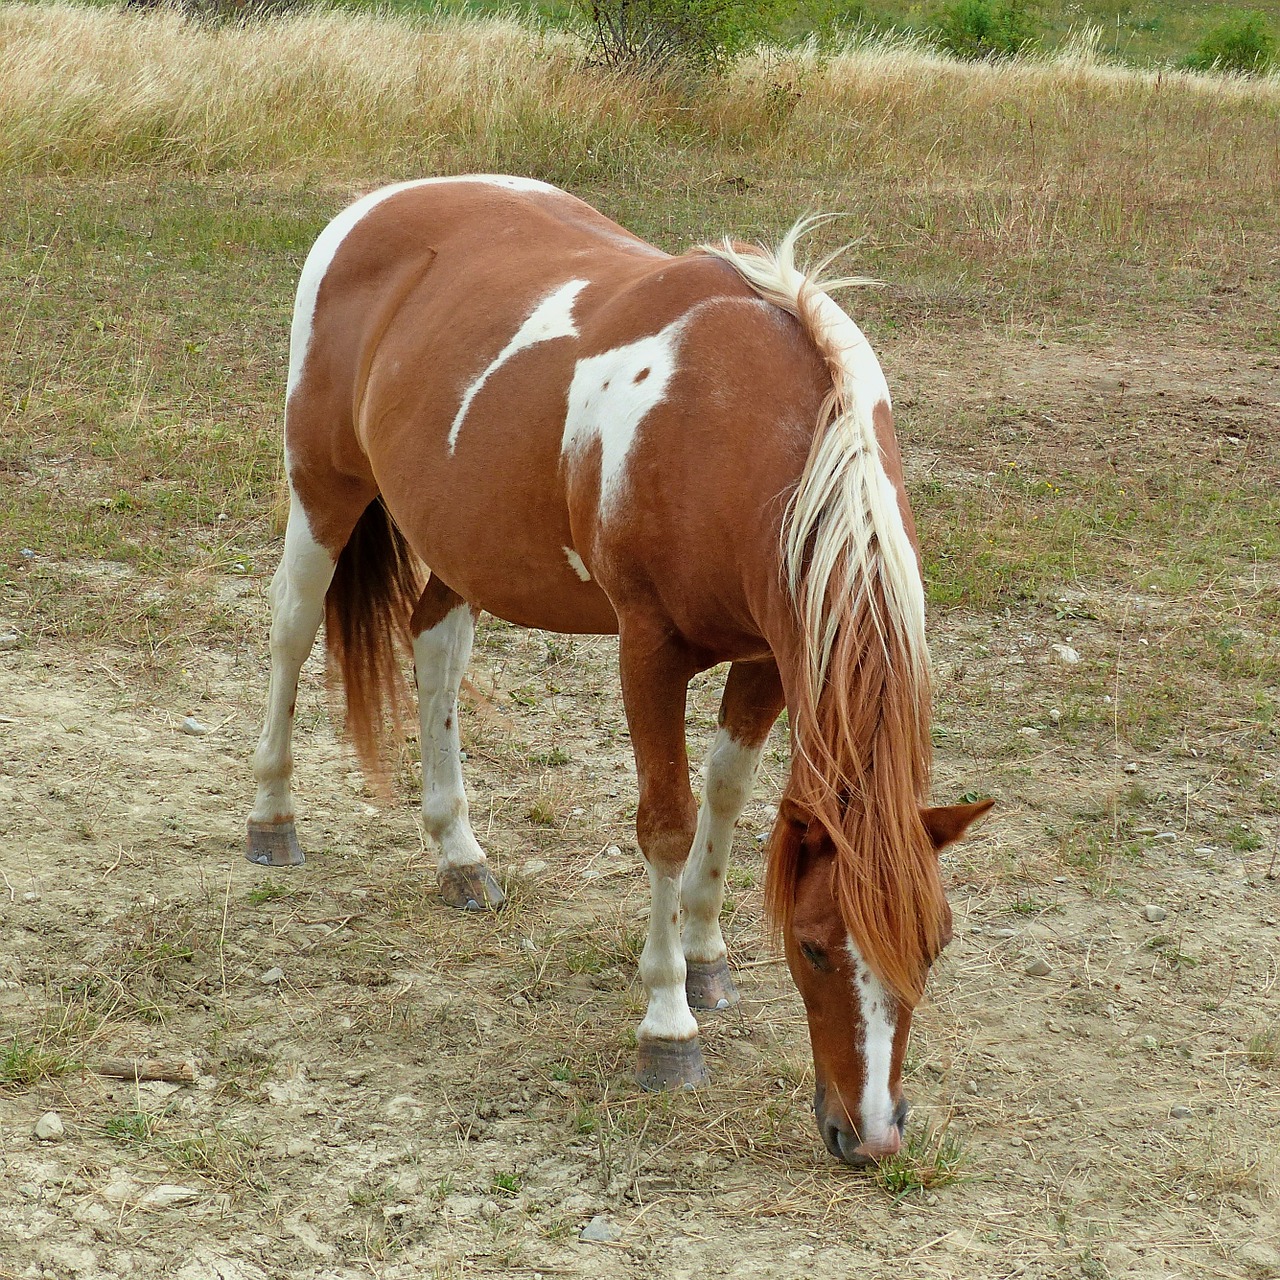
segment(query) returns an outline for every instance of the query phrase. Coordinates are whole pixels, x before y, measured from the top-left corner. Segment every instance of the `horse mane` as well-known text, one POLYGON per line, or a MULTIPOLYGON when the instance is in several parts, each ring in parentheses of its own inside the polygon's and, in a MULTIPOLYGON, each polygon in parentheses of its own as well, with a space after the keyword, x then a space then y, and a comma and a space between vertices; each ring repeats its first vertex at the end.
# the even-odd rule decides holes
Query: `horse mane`
MULTIPOLYGON (((799 663, 792 709, 793 760, 786 796, 809 821, 817 821, 834 845, 833 890, 847 931, 876 975, 907 1005, 918 1003, 930 963, 942 947, 947 911, 937 859, 919 811, 928 789, 931 758, 929 657, 925 635, 923 588, 914 547, 904 523, 896 489, 885 471, 876 434, 875 412, 888 412, 889 396, 883 373, 862 332, 827 293, 834 288, 871 283, 860 278, 820 279, 831 258, 807 273, 795 266, 795 245, 814 220, 801 220, 789 231, 776 252, 724 242, 699 248, 728 262, 761 296, 795 316, 827 366, 833 384, 822 406, 809 454, 783 518, 780 565, 798 619, 799 663)), ((765 910, 777 935, 785 934, 794 910, 804 828, 791 831, 785 803, 770 843, 765 910)))

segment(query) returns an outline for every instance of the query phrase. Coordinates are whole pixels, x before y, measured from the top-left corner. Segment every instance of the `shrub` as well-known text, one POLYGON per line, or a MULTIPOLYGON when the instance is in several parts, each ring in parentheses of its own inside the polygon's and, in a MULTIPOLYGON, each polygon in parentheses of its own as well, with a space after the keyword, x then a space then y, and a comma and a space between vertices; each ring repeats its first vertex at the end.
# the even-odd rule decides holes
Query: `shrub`
POLYGON ((1230 15, 1204 37, 1196 51, 1183 60, 1182 66, 1190 70, 1259 74, 1269 69, 1276 60, 1276 43, 1263 14, 1238 12, 1230 15))
POLYGON ((651 75, 718 72, 727 68, 737 57, 769 35, 778 0, 633 0, 574 0, 588 27, 598 61, 611 68, 651 75))
POLYGON ((935 43, 958 57, 970 60, 985 60, 1016 55, 1034 44, 1033 27, 1023 0, 957 0, 935 16, 931 33, 935 43))

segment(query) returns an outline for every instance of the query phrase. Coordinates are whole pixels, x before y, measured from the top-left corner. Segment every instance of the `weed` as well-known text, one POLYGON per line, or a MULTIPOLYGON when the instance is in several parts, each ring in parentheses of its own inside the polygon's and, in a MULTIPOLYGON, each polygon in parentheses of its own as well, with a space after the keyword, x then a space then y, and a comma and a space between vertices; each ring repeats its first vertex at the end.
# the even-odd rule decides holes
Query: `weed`
POLYGON ((961 1177, 961 1170, 965 1162, 960 1139, 947 1127, 936 1132, 927 1124, 921 1127, 909 1129, 902 1149, 894 1156, 880 1163, 876 1170, 876 1180, 895 1197, 918 1191, 929 1191, 957 1182, 961 1177))
POLYGON ((78 1069, 80 1063, 50 1036, 31 1039, 14 1030, 5 1046, 0 1051, 0 1087, 11 1085, 29 1087, 43 1080, 57 1077, 78 1069))
POLYGON ((1226 832, 1226 839, 1232 848, 1239 852, 1253 852, 1262 847, 1263 841, 1259 835, 1243 823, 1233 823, 1226 832))
POLYGON ((492 1181, 491 1190, 494 1194, 499 1194, 507 1196, 514 1196, 518 1194, 522 1185, 521 1175, 516 1172, 511 1172, 495 1174, 492 1181))
POLYGON ((144 1145, 150 1143, 157 1131, 159 1122, 157 1117, 148 1113, 136 1110, 109 1117, 103 1124, 103 1132, 108 1136, 125 1145, 144 1145))
POLYGON ((1280 1022, 1258 1030, 1250 1036, 1246 1049, 1248 1061, 1255 1067, 1261 1069, 1269 1069, 1280 1065, 1280 1022))
POLYGON ((246 897, 250 905, 256 906, 294 896, 297 891, 294 887, 283 882, 267 878, 248 890, 246 897))
POLYGON ((1023 0, 955 0, 934 19, 933 37, 941 47, 961 58, 977 60, 1011 56, 1022 52, 1033 43, 1032 27, 1023 0))

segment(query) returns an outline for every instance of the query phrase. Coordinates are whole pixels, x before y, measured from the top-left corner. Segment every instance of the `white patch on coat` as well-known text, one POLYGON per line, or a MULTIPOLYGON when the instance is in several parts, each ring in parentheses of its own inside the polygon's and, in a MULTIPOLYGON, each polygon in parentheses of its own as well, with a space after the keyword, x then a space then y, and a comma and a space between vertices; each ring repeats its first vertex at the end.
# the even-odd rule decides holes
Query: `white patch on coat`
POLYGON ((581 557, 572 547, 564 546, 563 550, 570 566, 582 582, 591 582, 591 575, 581 557))
POLYGON ((519 352, 538 344, 561 338, 579 336, 573 317, 573 306, 579 294, 590 282, 576 278, 560 286, 542 299, 519 327, 514 335, 465 391, 449 432, 448 445, 450 454, 454 452, 462 424, 475 397, 494 373, 519 352))
POLYGON ((848 935, 847 949, 853 963, 853 985, 861 1010, 863 1025, 864 1082, 861 1103, 860 1137, 863 1143, 878 1143, 895 1127, 895 1108, 889 1087, 893 1050, 895 1023, 893 999, 866 963, 853 937, 848 935))
POLYGON ((603 513, 615 496, 623 479, 626 460, 643 419, 661 402, 676 371, 676 357, 681 334, 693 312, 670 323, 658 333, 577 362, 568 393, 568 401, 561 456, 581 453, 594 438, 600 441, 600 508, 603 513))
POLYGON ((323 230, 309 252, 299 279, 292 319, 287 397, 291 395, 301 377, 313 330, 316 302, 321 284, 338 250, 348 234, 368 213, 391 197, 413 188, 450 183, 478 183, 520 193, 558 195, 567 194, 552 185, 533 179, 513 176, 480 174, 419 179, 388 185, 366 195, 339 213, 323 230))

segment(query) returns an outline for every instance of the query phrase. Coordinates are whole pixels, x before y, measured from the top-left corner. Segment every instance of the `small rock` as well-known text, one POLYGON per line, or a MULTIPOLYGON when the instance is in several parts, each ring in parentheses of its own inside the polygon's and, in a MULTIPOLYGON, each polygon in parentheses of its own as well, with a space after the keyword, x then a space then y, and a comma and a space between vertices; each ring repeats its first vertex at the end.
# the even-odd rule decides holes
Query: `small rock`
POLYGON ((1132 761, 1126 763, 1123 767, 1123 772, 1130 775, 1137 774, 1139 768, 1137 763, 1132 761))
POLYGON ((549 863, 543 860, 534 859, 525 863, 522 868, 522 874, 529 876, 538 876, 549 870, 549 863))
POLYGON ((1032 726, 1025 726, 1020 728, 1016 731, 1018 735, 1030 738, 1035 738, 1040 736, 1040 730, 1032 726))
POLYGON ((1037 977, 1047 976, 1052 972, 1052 968, 1046 960, 1041 957, 1037 957, 1029 962, 1025 968, 1025 972, 1028 976, 1037 977))
MULTIPOLYGON (((1134 828, 1134 834, 1138 836, 1147 837, 1154 837, 1157 833, 1159 828, 1152 826, 1140 826, 1134 828)), ((1136 764, 1134 768, 1136 772, 1136 764)))
POLYGON ((1178 838, 1177 833, 1172 831, 1159 832, 1153 837, 1156 841, 1167 842, 1175 842, 1178 838))
POLYGON ((605 1215, 599 1214, 583 1227, 579 1239, 587 1242, 612 1243, 619 1241, 622 1235, 621 1229, 605 1215))
POLYGON ((1143 1048, 1150 1051, 1158 1050, 1160 1044, 1155 1037, 1149 1034, 1139 1037, 1139 1045, 1143 1048))
POLYGON ((622 850, 618 845, 614 844, 607 847, 604 856, 609 859, 617 859, 622 857, 622 850))
POLYGON ((1078 1097, 1072 1101, 1071 1106, 1074 1111, 1082 1113, 1086 1110, 1086 1105, 1083 1099, 1078 1097))
POLYGON ((16 646, 18 639, 18 634, 15 632, 6 632, 0 635, 0 648, 10 648, 16 646))
POLYGON ((1210 855, 1216 853, 1216 847, 1212 846, 1196 846, 1193 851, 1196 855, 1210 855))
POLYGON ((23 893, 22 898, 24 902, 31 903, 39 901, 41 895, 36 891, 28 891, 23 893))
POLYGON ((35 559, 36 553, 33 549, 27 548, 21 548, 19 554, 25 559, 35 559))
POLYGON ((483 1201, 479 1207, 479 1212, 481 1217, 487 1220, 491 1220, 497 1218, 501 1213, 501 1207, 492 1199, 483 1201))
POLYGON ((160 1184, 143 1195, 138 1203, 143 1207, 154 1209, 164 1209, 193 1203, 200 1198, 200 1192, 193 1188, 175 1184, 160 1184))
POLYGON ((979 1092, 979 1088, 977 1082, 974 1080, 970 1080, 965 1083, 965 1090, 968 1094, 976 1096, 979 1092))
POLYGON ((41 1116, 34 1126, 34 1133, 36 1138, 41 1141, 52 1142, 60 1141, 65 1135, 65 1128, 60 1115, 56 1112, 51 1111, 41 1116))
POLYGON ((1171 1107, 1169 1113, 1171 1118, 1176 1119, 1192 1119, 1194 1112, 1189 1106, 1179 1104, 1171 1107))
POLYGON ((277 966, 269 969, 261 975, 259 981, 264 985, 274 985, 279 983, 283 980, 285 975, 282 968, 277 966))
POLYGON ((1060 724, 1062 716, 1061 712, 1058 708, 1054 708, 1049 711, 1049 720, 1055 725, 1060 724))
POLYGON ((1017 936, 1017 929, 1005 927, 987 929, 989 936, 999 939, 1009 939, 1017 936))
POLYGON ((1165 908, 1156 904, 1146 904, 1143 909, 1143 913, 1147 921, 1153 923, 1164 921, 1167 917, 1167 912, 1165 908))
POLYGON ((181 723, 181 731, 192 736, 202 736, 209 733, 209 728, 191 716, 186 716, 181 723))
POLYGON ((1052 650, 1064 664, 1073 665, 1080 662, 1080 655, 1075 649, 1068 645, 1059 643, 1052 644, 1052 650))

